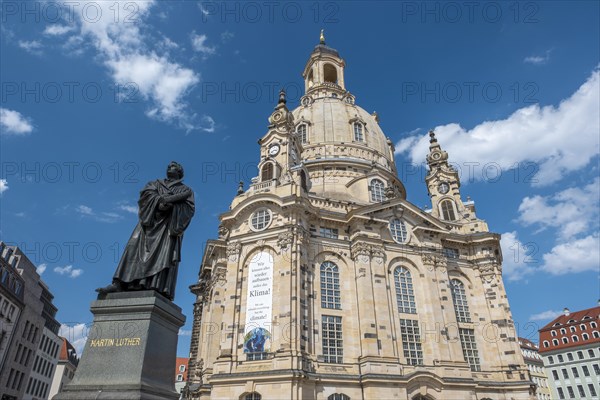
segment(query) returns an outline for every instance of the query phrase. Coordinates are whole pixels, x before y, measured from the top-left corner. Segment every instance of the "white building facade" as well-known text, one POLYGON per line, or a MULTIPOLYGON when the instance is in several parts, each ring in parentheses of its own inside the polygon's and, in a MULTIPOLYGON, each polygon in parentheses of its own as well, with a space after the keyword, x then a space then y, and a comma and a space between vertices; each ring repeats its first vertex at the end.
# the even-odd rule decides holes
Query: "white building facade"
POLYGON ((552 393, 552 399, 581 399, 596 400, 600 399, 600 331, 598 327, 600 323, 600 306, 571 313, 568 309, 561 315, 540 330, 540 352, 543 357, 552 393))

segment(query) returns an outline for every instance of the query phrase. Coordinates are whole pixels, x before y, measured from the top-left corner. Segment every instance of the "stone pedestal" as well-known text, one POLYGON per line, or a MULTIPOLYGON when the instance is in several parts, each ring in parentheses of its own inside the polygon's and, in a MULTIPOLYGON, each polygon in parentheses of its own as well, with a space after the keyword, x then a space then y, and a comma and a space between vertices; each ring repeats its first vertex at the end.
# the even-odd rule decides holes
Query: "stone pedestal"
POLYGON ((154 291, 108 293, 104 299, 92 302, 91 310, 94 315, 94 321, 73 381, 52 399, 57 400, 90 400, 94 399, 131 400, 179 399, 174 387, 174 376, 179 328, 185 324, 185 317, 178 306, 154 291))

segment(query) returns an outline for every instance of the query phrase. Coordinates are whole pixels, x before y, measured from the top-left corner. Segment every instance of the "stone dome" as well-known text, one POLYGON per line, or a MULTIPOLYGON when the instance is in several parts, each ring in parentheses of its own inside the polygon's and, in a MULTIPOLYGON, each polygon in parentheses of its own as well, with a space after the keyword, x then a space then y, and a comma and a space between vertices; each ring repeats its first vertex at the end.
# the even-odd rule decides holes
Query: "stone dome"
POLYGON ((334 92, 322 95, 315 93, 305 96, 302 100, 303 104, 292 111, 297 132, 305 130, 305 139, 303 143, 302 159, 309 162, 312 160, 337 159, 353 160, 361 164, 370 165, 374 164, 390 172, 395 174, 394 158, 392 145, 379 126, 376 114, 372 115, 362 108, 354 104, 354 97, 347 92, 341 96, 334 92))

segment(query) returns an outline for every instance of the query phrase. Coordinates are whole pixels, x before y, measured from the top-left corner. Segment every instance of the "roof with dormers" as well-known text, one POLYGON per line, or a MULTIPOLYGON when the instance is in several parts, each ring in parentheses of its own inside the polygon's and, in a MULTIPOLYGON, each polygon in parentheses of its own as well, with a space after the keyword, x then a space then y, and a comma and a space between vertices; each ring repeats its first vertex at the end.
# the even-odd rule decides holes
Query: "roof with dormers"
POLYGON ((559 316, 539 330, 540 334, 540 347, 539 352, 542 353, 576 347, 585 346, 595 343, 600 343, 600 330, 598 327, 600 320, 600 306, 573 312, 566 312, 559 316))

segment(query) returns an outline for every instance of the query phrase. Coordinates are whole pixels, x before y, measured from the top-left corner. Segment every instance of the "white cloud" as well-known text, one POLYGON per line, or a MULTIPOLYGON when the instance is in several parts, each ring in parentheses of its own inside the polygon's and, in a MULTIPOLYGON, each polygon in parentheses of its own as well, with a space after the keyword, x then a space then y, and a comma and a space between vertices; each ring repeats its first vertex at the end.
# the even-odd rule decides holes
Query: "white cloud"
POLYGON ((54 24, 47 26, 44 31, 43 34, 49 36, 61 36, 66 34, 74 30, 75 29, 73 26, 54 24))
POLYGON ((180 329, 178 335, 181 336, 191 336, 192 331, 190 330, 180 329))
POLYGON ((83 272, 83 270, 81 269, 74 269, 72 265, 68 265, 64 267, 56 267, 54 268, 54 272, 59 274, 60 275, 65 275, 71 278, 76 278, 80 276, 83 272))
POLYGON ((229 31, 223 31, 225 32, 221 33, 221 40, 224 44, 225 43, 229 41, 235 37, 234 33, 229 31))
POLYGON ((121 210, 129 213, 136 214, 138 213, 138 207, 124 204, 122 205, 120 205, 119 208, 121 210))
POLYGON ((84 205, 80 205, 75 208, 75 211, 83 217, 88 217, 100 222, 110 223, 114 223, 123 218, 122 216, 116 213, 112 212, 96 212, 90 207, 84 205))
MULTIPOLYGON (((456 123, 436 127, 435 130, 442 147, 449 152, 450 161, 464 167, 463 174, 467 169, 467 163, 476 163, 474 179, 482 180, 487 178, 483 171, 484 166, 492 164, 505 171, 513 168, 516 164, 526 162, 536 163, 527 167, 521 175, 528 175, 536 165, 540 168, 531 183, 535 186, 548 185, 561 179, 565 174, 585 167, 591 159, 600 153, 600 119, 597 114, 600 107, 600 69, 596 68, 586 82, 582 84, 576 92, 556 106, 551 105, 545 106, 533 105, 519 109, 505 119, 501 120, 483 122, 470 130, 466 130, 456 123)), ((396 144, 396 154, 407 154, 413 163, 422 164, 428 151, 428 136, 407 136, 396 144)))
POLYGON ((77 212, 84 215, 92 215, 94 214, 92 209, 90 207, 83 205, 79 205, 76 209, 77 212))
POLYGON ((0 108, 0 126, 2 134, 8 134, 23 135, 29 133, 33 131, 33 127, 30 121, 20 113, 16 111, 4 108, 0 108))
POLYGON ((532 254, 533 248, 528 244, 524 244, 519 240, 516 231, 502 233, 500 243, 503 256, 503 263, 502 267, 503 271, 503 276, 510 281, 514 281, 521 280, 534 273, 536 266, 536 261, 532 254))
POLYGON ((36 272, 40 275, 42 275, 45 271, 47 268, 47 264, 43 263, 44 264, 40 264, 36 269, 36 272))
POLYGON ((520 215, 517 220, 526 226, 537 225, 544 229, 550 227, 557 228, 558 238, 567 239, 598 227, 599 220, 600 200, 599 196, 600 190, 600 178, 595 178, 593 182, 581 188, 569 188, 550 196, 539 196, 525 197, 519 207, 520 215))
POLYGON ((552 248, 550 252, 543 255, 544 264, 542 270, 553 275, 561 275, 569 273, 577 273, 587 271, 593 271, 600 272, 600 240, 597 233, 582 238, 559 244, 552 248))
POLYGON ((72 325, 66 324, 62 324, 59 331, 59 335, 65 338, 72 344, 76 351, 79 358, 81 358, 82 353, 86 343, 89 331, 88 325, 83 323, 78 323, 72 325))
POLYGON ((211 133, 215 131, 215 122, 213 118, 207 115, 202 115, 201 120, 202 124, 199 127, 199 129, 209 133, 211 133))
POLYGON ((27 41, 19 40, 17 44, 18 44, 19 47, 23 49, 27 52, 31 54, 37 55, 41 55, 42 53, 41 49, 43 47, 41 42, 35 40, 31 41, 27 41))
POLYGON ((191 33, 190 37, 194 50, 199 52, 203 54, 203 56, 213 55, 216 51, 216 47, 211 47, 206 45, 207 36, 203 34, 199 35, 194 32, 191 33))
POLYGON ((550 57, 551 50, 547 50, 543 56, 538 55, 534 55, 530 56, 524 58, 523 62, 532 64, 536 65, 540 65, 545 64, 549 61, 550 57))
POLYGON ((0 195, 1 195, 6 191, 9 189, 8 183, 6 179, 0 179, 0 195))
POLYGON ((552 320, 563 313, 561 311, 549 310, 535 314, 531 315, 529 318, 530 321, 548 321, 552 320))
POLYGON ((135 9, 135 23, 127 22, 122 18, 115 20, 114 4, 109 2, 94 2, 86 1, 80 2, 82 9, 89 3, 93 3, 95 8, 101 8, 101 16, 96 22, 82 17, 82 12, 76 12, 82 37, 89 38, 110 72, 113 80, 120 85, 134 85, 143 99, 149 101, 152 105, 146 114, 150 117, 166 122, 173 123, 188 131, 199 129, 196 125, 196 115, 189 110, 184 98, 199 81, 199 76, 192 70, 173 61, 166 54, 170 43, 154 39, 141 31, 146 28, 145 21, 150 14, 150 10, 157 2, 153 0, 148 1, 131 1, 124 3, 119 2, 123 15, 131 15, 131 9, 135 9), (162 50, 164 54, 156 53, 162 50))

